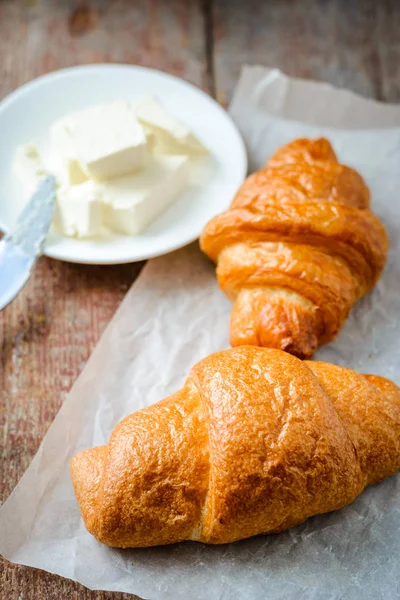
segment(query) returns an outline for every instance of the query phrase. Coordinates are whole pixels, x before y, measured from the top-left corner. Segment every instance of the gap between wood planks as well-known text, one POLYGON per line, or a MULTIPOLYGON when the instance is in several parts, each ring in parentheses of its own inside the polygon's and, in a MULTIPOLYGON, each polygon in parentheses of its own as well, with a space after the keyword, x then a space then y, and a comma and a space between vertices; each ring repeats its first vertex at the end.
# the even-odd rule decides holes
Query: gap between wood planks
POLYGON ((203 4, 202 8, 204 17, 205 48, 206 72, 206 81, 209 94, 214 98, 216 98, 216 87, 214 61, 214 25, 213 4, 213 0, 202 0, 203 4))

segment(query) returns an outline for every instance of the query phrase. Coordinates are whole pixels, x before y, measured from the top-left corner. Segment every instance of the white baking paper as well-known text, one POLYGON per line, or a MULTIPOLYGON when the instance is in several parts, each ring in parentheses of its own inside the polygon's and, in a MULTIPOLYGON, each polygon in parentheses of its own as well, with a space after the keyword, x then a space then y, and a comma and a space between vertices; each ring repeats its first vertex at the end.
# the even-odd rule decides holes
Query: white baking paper
MULTIPOLYGON (((84 529, 69 478, 68 465, 71 456, 81 449, 105 443, 120 418, 161 398, 180 387, 192 365, 203 356, 228 346, 229 303, 217 287, 213 267, 194 244, 173 254, 150 261, 120 307, 49 430, 29 469, 0 511, 0 550, 9 560, 53 572, 78 581, 91 588, 129 592, 150 600, 263 600, 394 599, 400 597, 400 475, 366 490, 352 505, 338 512, 309 519, 305 524, 275 536, 263 536, 221 547, 209 547, 196 543, 184 543, 166 547, 124 551, 110 549, 96 542, 84 529)), ((326 135, 332 141, 342 161, 360 170, 371 189, 374 209, 387 226, 391 242, 390 256, 382 279, 373 292, 357 304, 338 340, 317 352, 317 358, 387 376, 400 382, 400 107, 380 104, 325 85, 286 78, 280 71, 246 67, 243 73, 230 110, 246 141, 252 169, 258 168, 279 145, 298 136, 326 135)))

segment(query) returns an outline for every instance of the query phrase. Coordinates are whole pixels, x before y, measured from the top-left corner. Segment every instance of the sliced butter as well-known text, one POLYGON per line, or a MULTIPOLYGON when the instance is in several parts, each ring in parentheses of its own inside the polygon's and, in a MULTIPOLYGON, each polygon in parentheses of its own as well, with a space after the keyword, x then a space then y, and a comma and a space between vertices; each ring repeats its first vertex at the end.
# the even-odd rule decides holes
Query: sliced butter
MULTIPOLYGON (((147 155, 147 139, 143 128, 138 121, 127 103, 122 100, 91 107, 67 116, 55 123, 51 129, 51 138, 55 148, 64 159, 78 161, 80 168, 88 178, 100 181, 132 173, 145 167, 147 155)), ((71 167, 76 170, 76 164, 71 167)))
POLYGON ((137 235, 147 228, 184 190, 188 183, 189 165, 189 159, 185 156, 155 156, 149 163, 146 170, 136 174, 102 183, 102 195, 104 203, 103 210, 103 219, 106 226, 113 231, 129 235, 137 235))
POLYGON ((146 96, 132 107, 133 112, 143 126, 151 132, 153 132, 157 141, 156 147, 160 152, 176 154, 185 152, 201 154, 207 152, 207 150, 197 137, 192 133, 188 127, 166 111, 164 107, 152 96, 146 96))
POLYGON ((85 238, 94 237, 100 234, 102 230, 102 210, 101 191, 95 183, 90 180, 81 184, 65 188, 61 188, 58 192, 56 206, 54 222, 56 230, 62 235, 68 237, 85 238))

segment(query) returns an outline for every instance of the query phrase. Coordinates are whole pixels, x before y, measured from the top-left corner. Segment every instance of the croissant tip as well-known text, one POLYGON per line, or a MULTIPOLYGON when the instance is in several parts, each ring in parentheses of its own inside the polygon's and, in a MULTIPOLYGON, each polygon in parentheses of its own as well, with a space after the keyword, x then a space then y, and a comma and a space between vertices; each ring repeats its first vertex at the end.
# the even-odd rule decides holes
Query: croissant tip
POLYGON ((277 290, 270 288, 252 288, 241 290, 234 304, 231 317, 230 337, 232 346, 253 345, 278 349, 302 359, 310 358, 317 349, 321 327, 321 314, 317 307, 297 294, 287 290, 277 290))
POLYGON ((83 520, 88 531, 99 540, 99 518, 97 509, 103 463, 103 458, 106 447, 102 446, 89 449, 79 453, 72 457, 70 464, 70 473, 72 482, 83 520))

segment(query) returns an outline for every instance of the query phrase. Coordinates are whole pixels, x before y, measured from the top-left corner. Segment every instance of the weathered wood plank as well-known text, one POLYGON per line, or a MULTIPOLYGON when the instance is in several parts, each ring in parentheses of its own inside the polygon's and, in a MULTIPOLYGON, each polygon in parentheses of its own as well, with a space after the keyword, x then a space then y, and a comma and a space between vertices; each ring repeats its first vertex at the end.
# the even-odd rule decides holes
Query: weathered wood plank
MULTIPOLYGON (((0 314, 1 391, 0 396, 0 426, 1 430, 0 457, 0 493, 3 501, 7 497, 28 466, 69 389, 83 367, 102 332, 140 269, 141 264, 106 267, 90 267, 71 265, 42 258, 32 278, 19 297, 0 314)), ((3 560, 0 566, 0 600, 44 598, 48 600, 77 597, 98 600, 107 596, 84 590, 81 586, 37 570, 13 566, 3 560)), ((121 600, 129 596, 117 595, 121 600)))
POLYGON ((137 64, 168 71, 204 88, 207 82, 206 65, 204 58, 204 30, 200 0, 169 0, 168 4, 160 0, 95 0, 84 2, 65 0, 3 0, 0 4, 0 79, 2 96, 23 83, 43 73, 60 68, 87 63, 116 62, 137 64))
POLYGON ((363 95, 386 101, 400 102, 400 3, 396 0, 386 0, 380 3, 373 0, 318 0, 304 0, 300 2, 276 0, 265 2, 258 0, 214 0, 215 77, 218 100, 225 104, 229 102, 242 65, 246 63, 278 67, 289 75, 328 81, 336 85, 348 88, 363 95))
POLYGON ((381 75, 381 99, 393 102, 400 102, 400 4, 398 0, 384 0, 383 2, 377 3, 379 7, 377 23, 378 53, 381 75))
MULTIPOLYGON (((142 265, 124 265, 112 267, 89 267, 62 263, 43 258, 39 263, 31 280, 18 298, 0 314, 0 501, 4 501, 28 466, 68 391, 85 364, 93 348, 142 265)), ((203 10, 199 0, 170 0, 167 4, 161 0, 93 0, 89 2, 66 0, 0 0, 0 97, 30 79, 48 71, 78 64, 98 62, 119 62, 139 64, 164 70, 184 78, 207 90, 209 82, 205 54, 203 10)), ((90 591, 77 584, 53 575, 0 561, 0 600, 44 598, 48 600, 72 599, 99 600, 123 600, 133 596, 90 591)))

